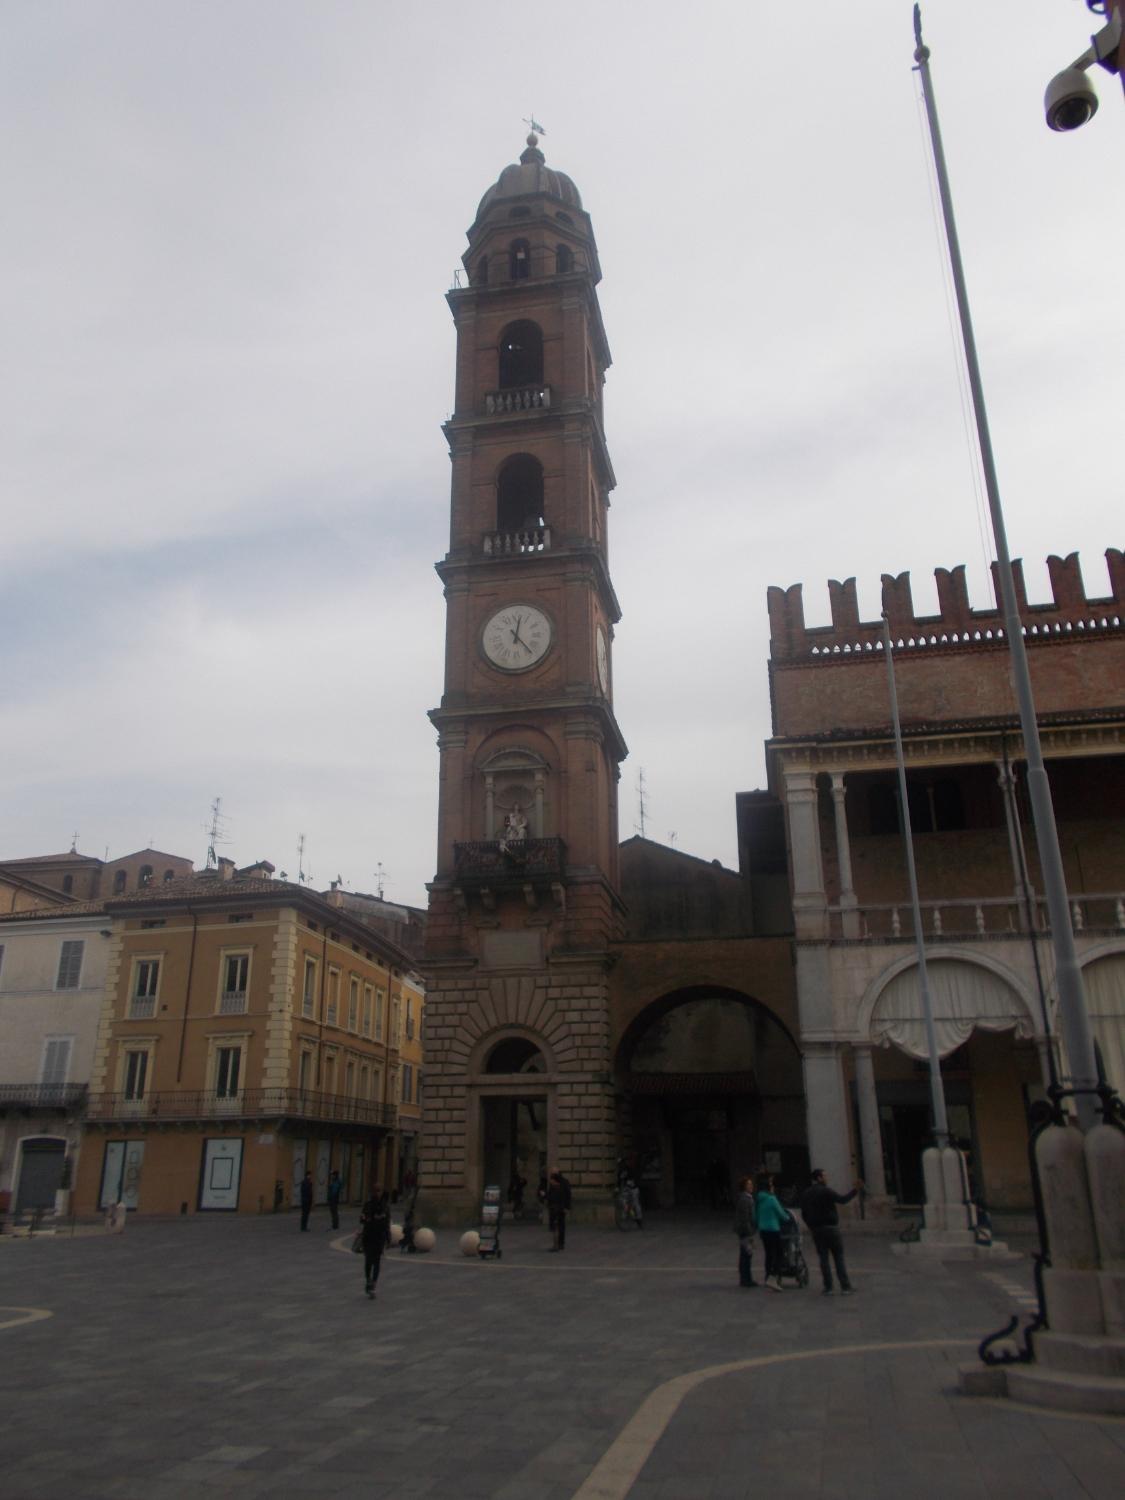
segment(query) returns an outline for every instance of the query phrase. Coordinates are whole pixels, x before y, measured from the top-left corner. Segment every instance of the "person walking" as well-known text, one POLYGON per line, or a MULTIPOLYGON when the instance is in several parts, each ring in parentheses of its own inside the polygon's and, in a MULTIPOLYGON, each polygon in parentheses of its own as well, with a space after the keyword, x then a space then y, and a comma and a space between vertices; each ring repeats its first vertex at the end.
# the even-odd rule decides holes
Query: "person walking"
POLYGON ((550 1172, 547 1189, 547 1202, 549 1221, 553 1242, 550 1248, 551 1252, 561 1252, 565 1247, 566 1216, 571 1204, 571 1189, 568 1181, 556 1166, 550 1172))
POLYGON ((363 1207, 361 1215, 361 1230, 363 1238, 365 1293, 369 1299, 375 1300, 375 1286, 378 1280, 384 1251, 390 1243, 390 1211, 387 1197, 380 1185, 376 1184, 372 1188, 370 1197, 363 1207))
POLYGON ((781 1247, 781 1228, 792 1217, 774 1194, 774 1180, 767 1172, 758 1175, 754 1206, 759 1235, 762 1240, 765 1260, 765 1287, 778 1293, 783 1290, 780 1280, 782 1254, 781 1247))
POLYGON ((301 1232, 307 1232, 309 1225, 309 1218, 313 1203, 313 1180, 311 1172, 306 1172, 301 1182, 299 1192, 301 1216, 300 1226, 301 1232))
POLYGON ((858 1179, 849 1194, 838 1194, 828 1186, 823 1169, 813 1169, 811 1183, 802 1196, 800 1202, 801 1215, 811 1233, 818 1256, 823 1282, 823 1295, 833 1295, 834 1290, 830 1257, 834 1263, 841 1295, 851 1295, 854 1291, 847 1273, 837 1209, 837 1205, 849 1203, 864 1185, 858 1179))
POLYGON ((331 1217, 331 1229, 339 1229, 339 1213, 342 1190, 342 1184, 339 1172, 334 1170, 331 1174, 327 1189, 327 1201, 331 1217))
POLYGON ((759 1284, 752 1278, 752 1252, 757 1223, 752 1179, 748 1176, 741 1176, 738 1181, 738 1196, 735 1206, 734 1229, 739 1238, 738 1272, 740 1287, 753 1288, 759 1284))

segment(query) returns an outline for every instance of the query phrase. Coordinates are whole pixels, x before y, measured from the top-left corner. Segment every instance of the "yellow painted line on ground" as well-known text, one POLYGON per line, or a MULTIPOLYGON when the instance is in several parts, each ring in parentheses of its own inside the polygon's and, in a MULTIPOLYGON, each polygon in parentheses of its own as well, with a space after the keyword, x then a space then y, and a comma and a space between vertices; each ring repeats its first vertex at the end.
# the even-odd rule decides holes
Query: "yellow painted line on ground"
POLYGON ((51 1310, 36 1308, 24 1308, 0 1305, 0 1330, 48 1319, 54 1315, 51 1310), (18 1316, 4 1318, 3 1314, 14 1313, 18 1316))
POLYGON ((771 1355, 706 1367, 666 1381, 648 1396, 572 1498, 576 1500, 624 1500, 659 1440, 687 1395, 704 1382, 726 1375, 786 1363, 851 1355, 907 1350, 939 1349, 973 1344, 975 1340, 965 1338, 855 1345, 771 1355))

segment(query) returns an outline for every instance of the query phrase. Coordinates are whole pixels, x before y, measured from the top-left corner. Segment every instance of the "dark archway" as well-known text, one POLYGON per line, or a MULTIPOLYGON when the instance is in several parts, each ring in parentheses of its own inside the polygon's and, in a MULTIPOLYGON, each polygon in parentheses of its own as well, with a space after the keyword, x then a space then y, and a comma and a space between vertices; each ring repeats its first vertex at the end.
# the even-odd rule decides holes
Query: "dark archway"
POLYGON ((501 334, 499 341, 499 388, 504 389, 522 387, 541 386, 543 382, 543 335, 538 325, 530 320, 520 320, 508 325, 501 334))
POLYGON ((544 526, 544 482, 542 465, 529 454, 515 454, 504 463, 499 472, 497 482, 497 530, 502 533, 513 533, 532 530, 544 526))
POLYGON ((697 985, 679 989, 654 999, 629 1025, 618 1044, 615 1068, 622 1150, 635 1158, 649 1207, 729 1208, 736 1178, 764 1166, 773 1171, 782 1187, 802 1181, 808 1166, 801 1057, 791 1033, 770 1009, 743 992, 724 986, 697 985))

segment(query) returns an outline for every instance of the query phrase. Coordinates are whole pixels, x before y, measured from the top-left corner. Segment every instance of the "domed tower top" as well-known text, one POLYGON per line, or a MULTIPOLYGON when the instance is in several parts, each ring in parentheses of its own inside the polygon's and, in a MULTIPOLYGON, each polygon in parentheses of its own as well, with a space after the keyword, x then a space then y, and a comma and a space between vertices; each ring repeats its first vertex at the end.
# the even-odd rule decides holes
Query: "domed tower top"
POLYGON ((491 206, 499 200, 535 195, 546 195, 580 211, 582 207, 580 196, 574 182, 565 174, 546 167, 544 154, 539 148, 539 136, 533 131, 526 137, 526 147, 518 162, 505 167, 496 182, 482 196, 475 220, 479 222, 491 206))
POLYGON ((571 274, 590 276, 596 285, 601 276, 590 216, 584 211, 577 187, 568 175, 547 167, 538 136, 533 129, 518 163, 507 165, 481 198, 472 226, 467 230, 468 248, 462 258, 472 287, 495 286, 546 275, 571 274))

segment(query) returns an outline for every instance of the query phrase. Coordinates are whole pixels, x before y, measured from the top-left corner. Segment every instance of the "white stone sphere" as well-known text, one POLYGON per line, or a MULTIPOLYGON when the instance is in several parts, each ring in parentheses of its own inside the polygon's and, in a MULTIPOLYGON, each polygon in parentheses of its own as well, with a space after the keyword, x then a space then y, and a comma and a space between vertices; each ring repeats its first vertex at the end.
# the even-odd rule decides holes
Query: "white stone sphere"
POLYGON ((403 1229, 401 1225, 393 1222, 390 1227, 390 1242, 392 1246, 397 1246, 401 1243, 403 1236, 403 1229))
POLYGON ((471 1257, 477 1254, 480 1244, 480 1234, 474 1230, 467 1230, 460 1238, 460 1248, 463 1255, 471 1257))
POLYGON ((416 1231, 414 1237, 414 1244, 416 1249, 421 1252, 428 1252, 434 1248, 436 1241, 436 1236, 431 1229, 424 1227, 416 1231))

